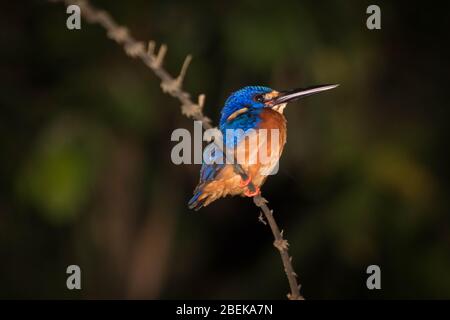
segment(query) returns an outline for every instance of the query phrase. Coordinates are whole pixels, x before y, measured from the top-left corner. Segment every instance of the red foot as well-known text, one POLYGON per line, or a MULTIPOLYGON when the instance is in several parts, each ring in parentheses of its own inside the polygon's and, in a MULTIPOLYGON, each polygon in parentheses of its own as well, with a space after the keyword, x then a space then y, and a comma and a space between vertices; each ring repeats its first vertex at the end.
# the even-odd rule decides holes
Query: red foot
POLYGON ((240 182, 239 185, 242 189, 243 188, 247 186, 248 186, 248 185, 251 181, 251 177, 249 174, 248 177, 246 180, 242 180, 242 177, 240 182))
POLYGON ((256 191, 252 192, 248 189, 244 192, 244 195, 248 197, 253 197, 259 194, 260 194, 260 188, 256 186, 255 185, 255 190, 256 191))

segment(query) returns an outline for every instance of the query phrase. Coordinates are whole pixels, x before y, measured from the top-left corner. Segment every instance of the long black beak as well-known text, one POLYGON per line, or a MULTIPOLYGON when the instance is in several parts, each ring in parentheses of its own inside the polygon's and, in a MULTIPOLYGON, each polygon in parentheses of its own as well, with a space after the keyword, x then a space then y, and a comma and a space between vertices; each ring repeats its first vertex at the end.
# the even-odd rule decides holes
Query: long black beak
POLYGON ((311 87, 304 89, 296 89, 289 91, 282 92, 269 103, 274 106, 284 103, 290 102, 309 96, 325 91, 330 90, 336 88, 340 84, 326 84, 328 85, 323 85, 311 87))

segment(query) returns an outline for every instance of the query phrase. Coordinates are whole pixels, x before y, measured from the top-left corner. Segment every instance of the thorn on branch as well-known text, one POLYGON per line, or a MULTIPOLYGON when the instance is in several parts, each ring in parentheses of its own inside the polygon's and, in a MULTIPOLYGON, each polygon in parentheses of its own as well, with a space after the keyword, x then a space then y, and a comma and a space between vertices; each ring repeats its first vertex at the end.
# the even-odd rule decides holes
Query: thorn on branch
POLYGON ((167 46, 164 44, 162 44, 155 59, 154 64, 153 63, 154 68, 159 68, 161 67, 167 51, 167 46))
MULTIPOLYGON (((185 60, 182 66, 179 76, 174 80, 168 80, 162 81, 161 86, 162 90, 167 93, 173 93, 182 89, 182 83, 184 79, 187 69, 192 58, 191 55, 188 55, 185 60)), ((182 112, 187 115, 190 116, 197 112, 200 114, 204 103, 205 98, 204 95, 200 95, 199 100, 197 105, 193 104, 188 104, 189 108, 186 108, 186 104, 182 106, 182 112), (195 110, 189 110, 192 106, 195 110)), ((166 47, 162 45, 154 64, 162 63, 162 57, 160 63, 158 60, 162 54, 164 56, 166 49, 166 47), (165 50, 162 52, 160 51, 165 50)))
POLYGON ((265 220, 262 212, 260 212, 260 214, 258 218, 259 221, 265 225, 267 225, 267 222, 265 220))
POLYGON ((205 94, 200 94, 198 97, 198 107, 201 109, 199 110, 203 110, 204 105, 206 97, 205 94))
POLYGON ((186 74, 187 69, 192 59, 192 57, 191 55, 187 55, 183 63, 180 73, 176 79, 177 80, 175 80, 180 88, 182 87, 182 84, 186 74))
POLYGON ((287 240, 283 239, 277 239, 279 240, 275 240, 273 244, 279 251, 285 251, 287 250, 289 245, 287 240))
POLYGON ((147 55, 151 57, 151 58, 155 58, 155 49, 156 45, 155 41, 151 40, 153 41, 149 41, 147 49, 147 55))
POLYGON ((183 104, 182 107, 182 113, 187 116, 190 117, 197 116, 204 122, 210 122, 209 118, 203 116, 202 110, 204 105, 206 96, 203 94, 198 95, 198 100, 197 104, 192 103, 190 104, 183 104))
MULTIPOLYGON (((179 76, 174 80, 168 80, 162 81, 161 86, 164 92, 168 93, 172 93, 176 91, 180 91, 182 88, 182 83, 184 79, 187 69, 191 60, 192 60, 192 56, 188 55, 185 59, 180 72, 179 76)), ((165 54, 166 49, 165 45, 162 45, 154 64, 157 65, 161 63, 163 58, 165 54), (161 61, 157 60, 161 58, 161 61)), ((198 105, 192 104, 188 106, 192 107, 196 107, 193 109, 200 109, 192 112, 201 112, 204 102, 204 95, 200 95, 198 105)), ((190 111, 186 108, 186 104, 181 107, 187 110, 183 111, 187 116, 192 114, 185 113, 190 111)))

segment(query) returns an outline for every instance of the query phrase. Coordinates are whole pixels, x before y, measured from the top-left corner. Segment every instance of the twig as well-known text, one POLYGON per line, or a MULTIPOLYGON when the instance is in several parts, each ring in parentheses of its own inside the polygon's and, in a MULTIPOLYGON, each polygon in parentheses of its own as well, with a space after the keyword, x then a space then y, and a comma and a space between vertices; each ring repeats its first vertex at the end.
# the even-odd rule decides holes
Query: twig
MULTIPOLYGON (((280 232, 279 228, 273 215, 273 210, 270 210, 267 205, 267 200, 261 196, 258 195, 253 198, 255 205, 261 208, 270 227, 274 236, 275 240, 273 244, 278 250, 280 254, 286 275, 288 279, 291 291, 287 296, 290 300, 304 300, 304 297, 300 293, 301 286, 297 280, 298 275, 295 272, 292 265, 292 257, 289 256, 288 249, 289 244, 287 240, 283 238, 283 231, 280 232)), ((266 224, 262 219, 260 216, 260 221, 266 224)))
MULTIPOLYGON (((62 2, 68 5, 77 4, 80 8, 81 13, 88 22, 101 25, 107 32, 107 36, 123 47, 125 52, 131 57, 136 58, 140 58, 146 66, 150 68, 161 80, 161 87, 164 92, 179 100, 182 104, 181 109, 183 114, 190 118, 202 122, 204 129, 212 129, 211 120, 203 114, 203 109, 205 98, 205 94, 200 94, 196 104, 192 101, 189 93, 182 89, 182 85, 188 67, 191 60, 191 55, 187 56, 184 62, 178 77, 174 78, 163 68, 163 64, 167 48, 165 44, 161 45, 157 53, 155 54, 156 45, 154 41, 150 41, 146 48, 143 42, 135 40, 129 33, 127 28, 117 24, 107 12, 93 7, 88 0, 49 0, 52 2, 62 2)), ((253 197, 254 204, 262 210, 275 238, 274 245, 279 251, 289 283, 291 292, 287 295, 290 300, 302 300, 304 299, 300 293, 300 286, 297 281, 297 276, 293 269, 290 257, 288 251, 288 242, 283 238, 283 234, 279 229, 272 212, 267 205, 268 201, 259 194, 253 197)), ((248 180, 248 176, 242 167, 235 161, 233 161, 234 170, 241 176, 243 180, 248 180)), ((250 181, 248 187, 251 192, 257 191, 255 185, 250 181)))

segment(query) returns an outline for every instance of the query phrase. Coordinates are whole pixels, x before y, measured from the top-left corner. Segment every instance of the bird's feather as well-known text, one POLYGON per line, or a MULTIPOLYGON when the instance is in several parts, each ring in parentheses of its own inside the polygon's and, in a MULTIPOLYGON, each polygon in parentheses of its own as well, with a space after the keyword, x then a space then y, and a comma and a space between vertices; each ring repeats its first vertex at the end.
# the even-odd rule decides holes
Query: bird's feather
MULTIPOLYGON (((234 172, 232 165, 226 164, 223 152, 212 142, 205 149, 202 167, 200 173, 200 180, 189 203, 189 208, 197 210, 207 205, 218 198, 228 195, 242 194, 244 190, 239 184, 241 180, 240 176, 234 172)), ((247 137, 250 138, 253 134, 257 134, 258 128, 269 129, 281 129, 280 137, 279 149, 271 156, 272 162, 278 160, 284 145, 286 137, 285 135, 286 125, 285 118, 279 113, 268 108, 260 110, 251 110, 245 113, 239 115, 221 127, 225 146, 227 151, 231 151, 231 153, 235 158, 237 151, 246 146, 245 160, 250 159, 252 152, 259 152, 263 142, 258 136, 258 141, 257 150, 252 150, 248 146, 248 141, 243 140, 247 137), (227 136, 226 129, 242 129, 234 132, 234 136, 227 136)), ((273 166, 273 163, 264 165, 260 163, 256 163, 252 166, 245 162, 241 164, 244 168, 252 177, 253 182, 258 186, 262 185, 268 176, 260 173, 265 170, 269 172, 273 166)), ((269 133, 266 145, 271 146, 271 133, 269 133)))

